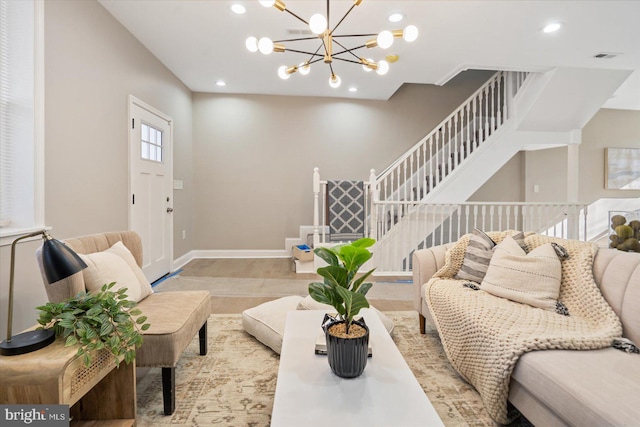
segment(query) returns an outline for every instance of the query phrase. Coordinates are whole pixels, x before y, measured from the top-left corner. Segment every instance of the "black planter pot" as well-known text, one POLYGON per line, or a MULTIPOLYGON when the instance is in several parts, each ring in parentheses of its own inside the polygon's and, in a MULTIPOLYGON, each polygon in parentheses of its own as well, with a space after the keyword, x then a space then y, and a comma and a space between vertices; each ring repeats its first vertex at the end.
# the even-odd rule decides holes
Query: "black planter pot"
POLYGON ((369 330, 364 321, 364 319, 352 322, 366 329, 366 335, 356 338, 342 338, 332 335, 328 332, 329 328, 335 324, 344 323, 344 321, 338 321, 326 313, 323 323, 326 338, 327 354, 330 367, 334 374, 343 378, 355 378, 362 374, 367 363, 368 355, 369 330))

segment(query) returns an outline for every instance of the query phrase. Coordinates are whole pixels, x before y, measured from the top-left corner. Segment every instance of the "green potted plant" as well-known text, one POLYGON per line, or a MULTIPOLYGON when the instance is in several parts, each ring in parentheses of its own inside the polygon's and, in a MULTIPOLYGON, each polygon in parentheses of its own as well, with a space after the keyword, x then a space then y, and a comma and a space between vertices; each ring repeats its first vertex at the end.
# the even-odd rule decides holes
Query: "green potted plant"
POLYGON ((323 282, 314 282, 309 284, 309 295, 318 302, 332 306, 337 312, 337 317, 325 316, 323 327, 325 333, 329 365, 334 373, 340 377, 351 378, 359 376, 363 371, 367 363, 368 353, 369 330, 363 320, 353 320, 361 309, 370 307, 366 295, 373 284, 365 281, 375 269, 370 270, 359 277, 357 275, 359 268, 371 258, 372 254, 369 249, 376 241, 370 238, 363 238, 353 242, 332 247, 321 247, 314 250, 316 255, 327 262, 327 266, 318 268, 317 273, 324 278, 323 282))
POLYGON ((117 367, 123 359, 129 365, 135 358, 135 349, 141 346, 143 338, 140 332, 148 329, 150 325, 145 323, 147 319, 136 306, 136 302, 127 300, 126 288, 121 288, 115 292, 110 290, 116 283, 104 284, 98 293, 81 292, 77 296, 58 303, 50 302, 37 308, 40 312, 38 322, 42 328, 48 329, 53 328, 57 336, 62 336, 65 340, 65 346, 79 345, 77 355, 82 356, 85 365, 90 366, 92 359, 91 352, 106 349, 113 353, 117 367))

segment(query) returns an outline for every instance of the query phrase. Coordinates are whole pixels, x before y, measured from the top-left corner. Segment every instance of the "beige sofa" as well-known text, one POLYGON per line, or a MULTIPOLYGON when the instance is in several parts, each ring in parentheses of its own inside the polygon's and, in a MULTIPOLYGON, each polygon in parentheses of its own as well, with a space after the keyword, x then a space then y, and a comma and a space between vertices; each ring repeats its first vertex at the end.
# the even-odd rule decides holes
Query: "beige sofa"
MULTIPOLYGON (((176 291, 152 293, 139 301, 138 307, 148 319, 147 321, 151 326, 144 334, 143 345, 136 351, 136 367, 161 367, 162 371, 164 414, 169 415, 175 411, 175 368, 180 355, 199 331, 200 347, 200 355, 207 354, 207 321, 211 312, 209 291, 176 291)), ((91 235, 65 240, 66 244, 79 254, 88 254, 107 250, 120 240, 133 255, 138 266, 142 266, 142 243, 138 234, 131 231, 125 231, 91 235)), ((85 284, 82 271, 68 278, 50 285, 44 285, 50 302, 57 302, 72 297, 85 290, 85 284)), ((39 250, 37 256, 39 263, 42 267, 39 250)))
MULTIPOLYGON (((509 401, 536 426, 640 426, 640 354, 631 354, 612 348, 596 350, 550 350, 529 352, 520 357, 511 376, 509 388, 509 401)), ((640 346, 640 254, 623 252, 611 249, 600 249, 595 257, 593 269, 594 277, 604 297, 620 318, 623 328, 623 336, 640 346)), ((416 251, 413 256, 414 305, 419 314, 421 333, 425 333, 425 322, 433 324, 424 298, 426 282, 444 265, 446 249, 454 245, 449 244, 416 251)))

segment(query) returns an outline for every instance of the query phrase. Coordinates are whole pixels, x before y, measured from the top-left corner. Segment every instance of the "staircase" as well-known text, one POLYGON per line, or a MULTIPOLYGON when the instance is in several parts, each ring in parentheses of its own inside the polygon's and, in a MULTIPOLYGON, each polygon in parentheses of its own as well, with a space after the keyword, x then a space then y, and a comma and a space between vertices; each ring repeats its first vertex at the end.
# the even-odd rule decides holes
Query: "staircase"
MULTIPOLYGON (((464 202, 520 150, 546 148, 580 143, 581 129, 608 98, 628 76, 628 71, 561 69, 542 73, 498 72, 428 134, 380 174, 373 172, 368 184, 370 196, 367 213, 369 227, 367 234, 376 239, 376 263, 380 271, 397 272, 410 270, 410 256, 413 250, 425 245, 455 241, 459 235, 470 231, 469 225, 481 222, 484 229, 505 229, 505 224, 502 219, 512 217, 510 227, 548 233, 574 239, 586 226, 586 207, 575 203, 553 204, 469 204, 464 202), (527 222, 536 217, 536 222, 527 222)), ((319 178, 314 174, 314 198, 318 199, 319 178)), ((318 230, 318 211, 317 207, 314 212, 314 225, 318 230)), ((325 241, 315 232, 314 242, 325 241)))

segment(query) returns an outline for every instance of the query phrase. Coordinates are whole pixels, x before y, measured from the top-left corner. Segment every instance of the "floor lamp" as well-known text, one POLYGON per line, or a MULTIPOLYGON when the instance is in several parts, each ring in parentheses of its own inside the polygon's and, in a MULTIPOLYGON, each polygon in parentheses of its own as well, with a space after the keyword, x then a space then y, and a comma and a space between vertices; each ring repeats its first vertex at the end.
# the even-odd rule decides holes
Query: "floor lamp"
POLYGON ((53 329, 42 329, 29 331, 12 336, 13 298, 14 285, 15 255, 16 243, 24 239, 42 235, 43 239, 42 258, 43 268, 47 283, 51 284, 68 277, 88 267, 77 254, 63 243, 50 237, 46 230, 41 230, 20 237, 14 240, 11 247, 11 258, 8 311, 7 335, 6 340, 0 343, 0 355, 11 356, 32 352, 45 347, 55 341, 55 334, 53 329))

